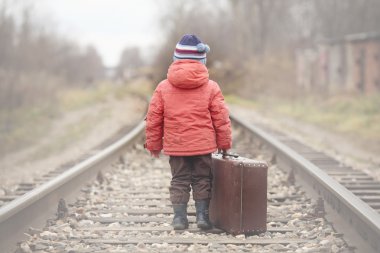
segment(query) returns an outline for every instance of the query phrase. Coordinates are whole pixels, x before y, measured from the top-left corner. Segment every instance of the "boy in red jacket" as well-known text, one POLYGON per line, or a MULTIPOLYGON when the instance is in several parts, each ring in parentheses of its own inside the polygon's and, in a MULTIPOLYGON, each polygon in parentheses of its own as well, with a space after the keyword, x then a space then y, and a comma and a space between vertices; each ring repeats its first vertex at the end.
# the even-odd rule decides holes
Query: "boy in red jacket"
POLYGON ((211 153, 219 149, 226 150, 231 148, 232 141, 231 134, 231 127, 228 110, 225 104, 222 93, 217 83, 209 79, 209 75, 206 66, 206 53, 210 51, 209 46, 203 43, 194 35, 184 35, 176 46, 172 63, 168 70, 167 79, 163 80, 156 88, 149 106, 146 122, 146 147, 154 157, 159 157, 160 152, 163 148, 165 154, 170 156, 169 162, 171 167, 172 176, 171 185, 169 189, 174 212, 173 226, 175 230, 188 228, 187 211, 187 204, 189 200, 191 187, 193 191, 193 197, 195 201, 197 226, 202 229, 211 229, 208 212, 211 195, 211 185, 212 179, 211 168, 212 162, 211 153))

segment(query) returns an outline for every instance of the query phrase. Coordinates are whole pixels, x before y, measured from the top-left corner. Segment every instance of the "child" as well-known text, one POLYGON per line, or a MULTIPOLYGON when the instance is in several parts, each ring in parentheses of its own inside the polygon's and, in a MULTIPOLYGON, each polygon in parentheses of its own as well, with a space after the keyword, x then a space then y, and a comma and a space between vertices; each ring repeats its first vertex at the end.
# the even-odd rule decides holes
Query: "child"
POLYGON ((211 229, 208 212, 211 195, 211 185, 212 179, 211 168, 212 162, 210 154, 218 149, 225 151, 231 148, 232 141, 231 134, 231 127, 228 110, 224 102, 223 96, 217 83, 209 79, 209 75, 206 66, 206 53, 210 51, 209 45, 203 44, 195 35, 184 35, 176 46, 172 63, 168 70, 167 79, 163 81, 157 86, 150 103, 146 121, 146 142, 145 147, 150 151, 151 155, 158 158, 162 148, 165 154, 170 156, 169 162, 171 167, 172 176, 171 185, 169 189, 174 212, 174 218, 172 224, 175 230, 188 228, 187 211, 187 205, 190 195, 190 185, 192 188, 195 202, 197 226, 202 229, 211 229))

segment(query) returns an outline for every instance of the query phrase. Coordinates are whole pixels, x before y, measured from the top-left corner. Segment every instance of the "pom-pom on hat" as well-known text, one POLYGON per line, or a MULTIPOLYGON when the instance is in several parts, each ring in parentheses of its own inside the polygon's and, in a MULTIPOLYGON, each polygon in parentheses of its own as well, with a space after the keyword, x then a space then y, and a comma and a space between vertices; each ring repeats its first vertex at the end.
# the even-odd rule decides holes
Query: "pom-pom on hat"
POLYGON ((206 44, 202 43, 199 38, 195 35, 191 35, 187 34, 182 37, 182 38, 177 44, 174 53, 173 59, 176 60, 185 59, 189 59, 198 60, 205 64, 206 62, 206 53, 210 52, 210 47, 206 44))

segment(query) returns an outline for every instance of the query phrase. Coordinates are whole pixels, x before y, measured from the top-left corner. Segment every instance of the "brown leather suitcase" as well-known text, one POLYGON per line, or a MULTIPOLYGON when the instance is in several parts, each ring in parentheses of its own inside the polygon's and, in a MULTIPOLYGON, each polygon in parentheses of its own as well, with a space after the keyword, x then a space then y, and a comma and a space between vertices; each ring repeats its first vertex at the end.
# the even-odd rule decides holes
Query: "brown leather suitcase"
POLYGON ((212 196, 210 204, 210 220, 214 226, 232 234, 254 234, 266 231, 267 215, 267 174, 268 166, 266 162, 249 159, 231 155, 224 157, 220 154, 213 154, 213 173, 212 196))

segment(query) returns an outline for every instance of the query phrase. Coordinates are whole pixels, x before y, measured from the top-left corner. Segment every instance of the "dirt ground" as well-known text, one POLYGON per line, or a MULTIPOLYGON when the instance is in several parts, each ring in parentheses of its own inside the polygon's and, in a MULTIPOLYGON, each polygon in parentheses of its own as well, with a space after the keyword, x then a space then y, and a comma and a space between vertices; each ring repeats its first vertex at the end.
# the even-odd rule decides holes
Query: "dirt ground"
POLYGON ((270 125, 272 128, 285 133, 302 142, 306 143, 310 146, 333 157, 339 161, 356 169, 364 171, 378 180, 380 180, 380 157, 378 156, 378 152, 373 152, 373 146, 370 150, 364 143, 359 143, 343 135, 335 133, 320 127, 303 122, 290 118, 269 114, 263 115, 249 109, 239 106, 233 105, 229 105, 231 112, 244 117, 248 119, 249 121, 262 123, 270 125))
POLYGON ((104 103, 100 103, 90 107, 71 112, 54 121, 52 129, 46 136, 35 145, 10 154, 0 160, 0 191, 10 190, 16 186, 19 182, 31 182, 33 178, 40 176, 66 162, 74 160, 87 153, 93 148, 105 141, 123 127, 127 126, 134 125, 140 121, 145 113, 146 107, 146 102, 140 98, 132 95, 127 95, 124 99, 118 100, 110 98, 104 103), (79 133, 68 135, 73 130, 68 130, 82 125, 85 126, 79 133), (67 143, 64 146, 58 141, 67 143))

